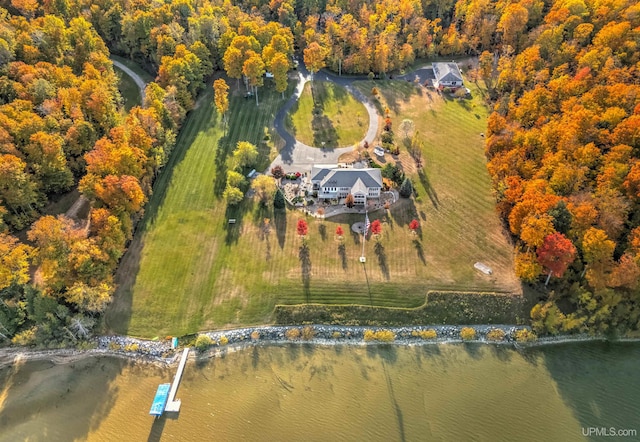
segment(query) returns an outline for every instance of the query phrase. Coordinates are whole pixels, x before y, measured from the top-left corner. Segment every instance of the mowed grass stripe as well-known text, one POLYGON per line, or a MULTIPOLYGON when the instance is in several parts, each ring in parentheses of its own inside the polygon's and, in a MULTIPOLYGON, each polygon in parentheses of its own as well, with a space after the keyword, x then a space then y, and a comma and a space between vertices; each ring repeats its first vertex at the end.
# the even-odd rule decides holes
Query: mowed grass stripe
MULTIPOLYGON (((362 215, 343 215, 323 222, 310 218, 307 242, 312 270, 305 276, 298 256, 302 242, 295 232, 295 224, 305 215, 289 210, 284 219, 246 199, 230 216, 214 183, 224 178, 232 150, 238 141, 247 140, 257 144, 261 153, 258 170, 266 168, 270 146, 263 140, 265 127, 271 129, 275 113, 284 100, 268 86, 260 89, 260 105, 241 96, 241 90, 233 90, 227 134, 211 109, 212 95, 208 87, 199 107, 190 114, 170 162, 158 181, 145 221, 136 238, 140 251, 139 263, 129 263, 134 274, 119 290, 124 300, 115 312, 124 312, 125 320, 108 321, 114 331, 144 336, 180 335, 205 329, 270 322, 275 303, 294 304, 309 302, 410 307, 420 306, 428 289, 491 290, 513 289, 508 273, 513 273, 510 250, 494 210, 479 133, 484 130, 486 110, 463 107, 456 102, 433 101, 434 113, 424 107, 425 95, 403 82, 382 82, 375 85, 392 100, 394 126, 405 118, 412 118, 425 141, 425 173, 440 201, 436 210, 418 176, 413 176, 421 199, 415 202, 404 200, 393 208, 385 224, 381 241, 387 260, 381 263, 375 252, 375 241, 367 240, 366 247, 367 262, 365 268, 358 261, 362 248, 359 238, 349 233, 351 223, 362 221, 362 215), (414 216, 422 223, 422 260, 407 226, 414 216), (497 278, 486 278, 473 269, 473 262, 482 259, 495 266, 497 278), (338 223, 345 229, 346 270, 343 265, 334 233, 338 223), (271 231, 267 236, 262 230, 264 218, 270 219, 271 231), (226 220, 229 216, 237 217, 237 223, 230 227, 226 220), (325 238, 319 232, 324 224, 325 238), (131 304, 127 313, 127 294, 131 304)), ((371 213, 371 219, 385 218, 385 211, 371 213)), ((371 84, 361 85, 370 94, 371 84)))

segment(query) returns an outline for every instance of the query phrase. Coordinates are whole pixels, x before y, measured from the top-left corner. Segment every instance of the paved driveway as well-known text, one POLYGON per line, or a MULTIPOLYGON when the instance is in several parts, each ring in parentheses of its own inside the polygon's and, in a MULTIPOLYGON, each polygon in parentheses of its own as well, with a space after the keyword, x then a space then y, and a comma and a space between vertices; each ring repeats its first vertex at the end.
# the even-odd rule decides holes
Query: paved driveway
MULTIPOLYGON (((310 172, 313 164, 334 164, 342 154, 353 150, 353 146, 338 148, 324 148, 309 146, 299 141, 285 129, 284 121, 291 108, 299 99, 306 83, 310 80, 311 76, 302 62, 298 68, 298 83, 295 92, 275 116, 274 127, 279 135, 284 139, 285 145, 279 154, 269 166, 265 173, 269 173, 275 165, 281 165, 286 172, 310 172)), ((363 140, 373 144, 378 130, 378 113, 373 103, 356 89, 352 87, 351 83, 356 80, 360 80, 367 77, 340 77, 322 72, 315 75, 314 80, 330 81, 343 86, 357 99, 363 103, 369 115, 369 128, 363 140)))
POLYGON ((142 78, 132 70, 122 63, 116 60, 111 59, 113 65, 119 68, 133 79, 139 89, 142 102, 144 102, 145 96, 145 92, 146 84, 142 78))
POLYGON ((433 80, 435 80, 435 75, 432 67, 429 65, 427 66, 423 66, 412 72, 401 76, 397 76, 393 78, 400 79, 405 79, 408 81, 417 81, 419 84, 431 86, 433 84, 433 80))

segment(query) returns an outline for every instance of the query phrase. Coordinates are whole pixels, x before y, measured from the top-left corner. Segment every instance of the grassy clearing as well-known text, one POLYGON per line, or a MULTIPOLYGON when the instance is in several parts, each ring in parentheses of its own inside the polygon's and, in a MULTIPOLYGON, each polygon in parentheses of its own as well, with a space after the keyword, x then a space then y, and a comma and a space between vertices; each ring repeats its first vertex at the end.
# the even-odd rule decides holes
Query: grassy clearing
POLYGON ((63 194, 54 196, 43 209, 43 214, 48 215, 53 215, 55 216, 66 213, 76 201, 80 195, 80 193, 76 188, 70 191, 63 194))
MULTIPOLYGON (((365 242, 366 265, 358 262, 362 249, 361 237, 350 232, 349 225, 363 219, 363 215, 344 215, 324 221, 310 219, 306 249, 295 231, 296 221, 304 215, 294 211, 274 213, 247 201, 231 212, 220 198, 224 185, 227 158, 237 140, 246 139, 260 145, 263 169, 275 151, 273 144, 263 140, 283 99, 267 86, 260 90, 261 103, 259 109, 237 91, 231 100, 229 133, 225 136, 211 106, 211 87, 188 118, 171 160, 156 183, 145 219, 119 269, 117 297, 105 317, 109 331, 147 337, 190 334, 198 330, 272 322, 275 304, 323 303, 415 308, 423 304, 427 290, 517 291, 519 287, 513 275, 511 251, 495 212, 479 134, 484 128, 487 112, 477 99, 467 102, 449 101, 437 96, 429 96, 409 83, 376 82, 397 126, 402 118, 413 118, 425 140, 425 174, 414 176, 419 195, 418 201, 402 200, 387 213, 382 209, 368 216, 383 220, 383 233, 378 246, 372 239, 365 242), (494 268, 493 276, 482 275, 472 267, 479 260, 494 268), (418 236, 411 235, 407 224, 415 217, 423 224, 418 236), (346 232, 342 245, 333 233, 339 223, 346 232), (263 227, 265 218, 270 219, 268 233, 263 227), (229 226, 227 218, 235 218, 237 223, 229 226)), ((368 94, 373 83, 364 82, 359 86, 368 94)))
POLYGON ((141 105, 141 100, 140 91, 138 87, 131 77, 119 68, 114 65, 114 69, 118 75, 119 79, 118 88, 124 101, 124 107, 127 112, 135 106, 141 105))
POLYGON ((139 66, 138 64, 128 59, 113 54, 109 56, 112 59, 120 62, 126 66, 140 76, 145 83, 148 83, 154 81, 154 76, 150 74, 139 66))
POLYGON ((380 108, 389 107, 396 134, 396 139, 402 146, 401 137, 397 127, 404 118, 412 119, 424 143, 423 157, 424 169, 418 174, 412 160, 401 147, 403 164, 413 181, 418 193, 416 204, 429 254, 434 257, 433 265, 445 268, 459 267, 458 272, 466 274, 462 282, 470 287, 477 283, 479 275, 471 266, 477 261, 482 261, 493 269, 496 286, 509 291, 519 291, 519 284, 513 273, 512 247, 495 211, 495 201, 492 195, 490 178, 486 169, 482 134, 486 129, 487 109, 483 103, 480 91, 473 83, 466 84, 472 91, 472 98, 463 100, 452 99, 447 93, 442 95, 407 82, 398 81, 362 82, 357 85, 363 93, 369 93, 374 85, 381 93, 381 99, 377 101, 380 108))
POLYGON ((315 81, 312 92, 311 83, 307 83, 299 100, 292 110, 288 121, 289 129, 298 140, 308 145, 320 147, 324 141, 326 147, 342 147, 352 145, 362 140, 366 133, 369 122, 368 114, 364 106, 358 101, 343 87, 329 82, 315 81))
MULTIPOLYGON (((226 161, 238 140, 247 140, 259 146, 262 161, 261 168, 265 167, 276 152, 269 128, 277 110, 283 102, 279 94, 265 88, 260 90, 262 102, 258 108, 253 101, 242 98, 242 90, 232 90, 230 106, 230 123, 225 135, 219 119, 213 109, 213 91, 209 86, 198 101, 199 105, 187 118, 169 162, 155 183, 153 196, 147 206, 145 216, 127 253, 122 261, 117 274, 118 291, 114 302, 106 314, 107 327, 115 331, 143 336, 154 336, 166 333, 180 334, 199 329, 209 321, 228 320, 225 312, 236 311, 232 292, 220 295, 229 297, 230 304, 211 294, 226 280, 217 280, 229 264, 242 265, 234 258, 225 263, 225 255, 237 249, 230 244, 226 249, 227 253, 221 254, 219 248, 232 239, 225 229, 227 217, 238 216, 226 214, 226 207, 220 196, 224 188, 227 166, 226 161), (208 316, 215 303, 223 312, 216 311, 215 319, 208 316)), ((234 284, 222 285, 225 291, 234 284)))

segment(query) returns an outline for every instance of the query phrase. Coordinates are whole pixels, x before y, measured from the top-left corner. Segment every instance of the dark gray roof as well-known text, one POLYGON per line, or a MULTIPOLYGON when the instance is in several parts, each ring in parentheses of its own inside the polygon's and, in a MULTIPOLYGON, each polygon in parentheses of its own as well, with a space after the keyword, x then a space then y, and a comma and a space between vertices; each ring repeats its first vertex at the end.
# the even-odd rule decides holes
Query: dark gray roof
POLYGON ((462 76, 457 63, 453 62, 449 62, 447 63, 433 63, 433 68, 436 79, 439 82, 445 81, 446 82, 463 81, 462 76))
POLYGON ((311 173, 311 181, 319 181, 323 180, 330 171, 338 167, 337 165, 313 165, 311 173))
POLYGON ((321 187, 353 187, 359 178, 366 187, 382 187, 382 179, 380 169, 372 168, 365 169, 345 168, 339 169, 331 169, 329 171, 321 182, 321 187))

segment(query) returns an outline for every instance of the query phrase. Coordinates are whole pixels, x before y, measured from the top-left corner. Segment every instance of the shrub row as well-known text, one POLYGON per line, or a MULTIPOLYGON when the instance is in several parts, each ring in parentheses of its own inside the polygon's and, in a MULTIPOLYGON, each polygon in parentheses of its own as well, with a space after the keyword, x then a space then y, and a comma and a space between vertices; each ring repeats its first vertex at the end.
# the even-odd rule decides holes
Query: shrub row
POLYGON ((494 293, 452 292, 438 292, 432 291, 427 294, 425 303, 421 306, 414 308, 375 307, 360 305, 337 305, 315 304, 293 305, 277 305, 274 310, 275 324, 292 325, 308 323, 319 323, 333 325, 392 326, 431 324, 522 324, 522 319, 527 317, 524 299, 520 297, 494 293))
POLYGON ((227 345, 229 341, 226 336, 222 335, 216 343, 212 338, 205 334, 201 334, 196 337, 195 343, 196 350, 203 351, 216 344, 219 346, 223 346, 227 345))
POLYGON ((390 330, 378 330, 374 331, 369 329, 364 331, 364 340, 367 341, 394 342, 396 336, 394 332, 390 330))

